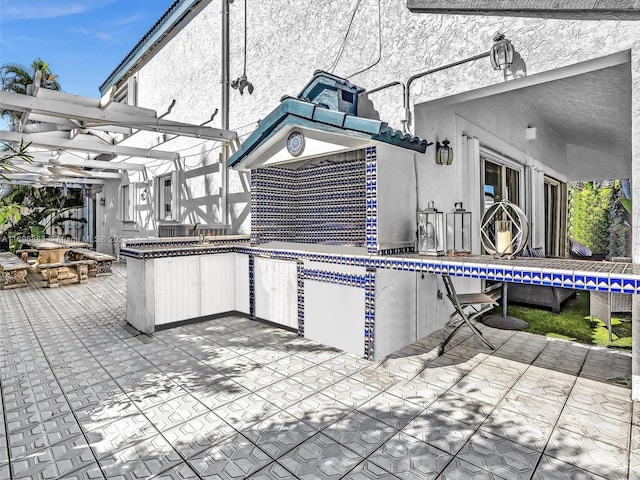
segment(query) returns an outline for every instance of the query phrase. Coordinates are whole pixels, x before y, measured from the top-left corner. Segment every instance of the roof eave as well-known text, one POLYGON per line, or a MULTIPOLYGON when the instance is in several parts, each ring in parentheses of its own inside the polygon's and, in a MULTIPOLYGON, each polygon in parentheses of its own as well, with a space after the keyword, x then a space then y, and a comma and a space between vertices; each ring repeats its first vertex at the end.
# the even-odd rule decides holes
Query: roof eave
POLYGON ((298 99, 288 97, 283 99, 282 103, 263 120, 258 127, 229 159, 227 163, 227 167, 236 167, 264 142, 270 138, 278 131, 283 123, 292 124, 296 122, 310 129, 314 124, 317 129, 329 132, 336 132, 340 130, 347 134, 361 137, 365 135, 372 140, 424 153, 428 145, 427 141, 392 129, 385 122, 349 115, 298 99))
POLYGON ((98 88, 102 96, 114 85, 115 85, 133 69, 140 61, 144 57, 178 25, 182 22, 185 17, 193 8, 199 4, 203 0, 176 0, 160 18, 139 41, 107 78, 98 88))

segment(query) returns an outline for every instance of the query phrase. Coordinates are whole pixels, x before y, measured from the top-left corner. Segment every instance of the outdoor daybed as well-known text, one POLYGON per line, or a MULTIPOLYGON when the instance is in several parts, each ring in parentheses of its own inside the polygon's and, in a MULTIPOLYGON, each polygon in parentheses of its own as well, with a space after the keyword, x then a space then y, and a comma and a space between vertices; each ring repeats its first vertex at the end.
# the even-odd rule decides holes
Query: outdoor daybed
POLYGON ((508 291, 508 299, 510 303, 517 303, 536 306, 540 307, 549 308, 555 313, 560 312, 561 304, 569 298, 575 295, 577 290, 552 286, 535 285, 515 283, 510 283, 508 291))

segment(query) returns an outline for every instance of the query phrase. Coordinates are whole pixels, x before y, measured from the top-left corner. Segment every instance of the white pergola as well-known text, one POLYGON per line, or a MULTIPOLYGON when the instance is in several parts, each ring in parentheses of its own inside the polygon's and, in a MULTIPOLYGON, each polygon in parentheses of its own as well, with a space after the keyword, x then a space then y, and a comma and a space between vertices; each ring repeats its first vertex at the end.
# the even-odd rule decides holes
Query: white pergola
POLYGON ((139 130, 156 132, 174 137, 183 136, 227 143, 238 140, 235 132, 201 125, 196 125, 168 120, 154 110, 120 103, 114 101, 115 89, 101 99, 86 97, 40 88, 41 75, 38 71, 34 83, 28 86, 27 94, 0 91, 0 109, 19 112, 19 119, 16 131, 0 131, 0 141, 17 146, 21 143, 30 144, 29 152, 34 158, 35 164, 26 164, 19 161, 8 167, 13 171, 4 175, 13 183, 52 184, 72 184, 103 183, 104 178, 120 178, 121 172, 127 170, 145 171, 144 163, 115 161, 114 158, 148 159, 174 161, 179 159, 179 153, 153 148, 142 148, 123 145, 123 141, 139 130), (97 157, 105 153, 112 160, 101 160, 97 157))

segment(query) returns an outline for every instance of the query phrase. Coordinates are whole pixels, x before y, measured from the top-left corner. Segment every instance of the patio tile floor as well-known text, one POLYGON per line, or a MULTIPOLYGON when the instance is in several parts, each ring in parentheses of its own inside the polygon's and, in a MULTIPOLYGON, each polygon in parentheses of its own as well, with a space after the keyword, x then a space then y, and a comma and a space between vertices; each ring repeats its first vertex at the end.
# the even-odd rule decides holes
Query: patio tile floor
POLYGON ((618 381, 630 376, 631 360, 628 354, 517 332, 482 329, 497 350, 493 353, 462 329, 441 358, 434 355, 441 331, 408 346, 381 362, 370 362, 299 337, 294 333, 234 315, 143 335, 126 324, 126 267, 116 263, 112 277, 92 278, 87 284, 48 289, 35 286, 0 292, 0 479, 163 479, 379 479, 640 479, 640 404, 630 401, 630 391, 618 381))

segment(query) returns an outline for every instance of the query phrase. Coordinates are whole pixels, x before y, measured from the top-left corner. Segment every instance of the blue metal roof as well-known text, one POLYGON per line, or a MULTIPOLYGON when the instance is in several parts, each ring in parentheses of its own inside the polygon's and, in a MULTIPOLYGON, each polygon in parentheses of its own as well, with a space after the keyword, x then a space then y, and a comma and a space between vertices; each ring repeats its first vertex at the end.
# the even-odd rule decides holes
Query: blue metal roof
POLYGON ((388 126, 387 122, 360 117, 343 112, 329 109, 325 106, 292 97, 284 97, 280 105, 265 118, 260 123, 257 129, 245 140, 241 146, 228 160, 227 165, 233 167, 240 163, 264 142, 285 126, 292 125, 318 130, 335 133, 345 134, 378 141, 419 152, 424 153, 428 145, 427 140, 403 133, 388 126))

